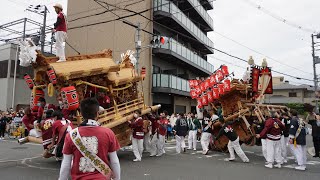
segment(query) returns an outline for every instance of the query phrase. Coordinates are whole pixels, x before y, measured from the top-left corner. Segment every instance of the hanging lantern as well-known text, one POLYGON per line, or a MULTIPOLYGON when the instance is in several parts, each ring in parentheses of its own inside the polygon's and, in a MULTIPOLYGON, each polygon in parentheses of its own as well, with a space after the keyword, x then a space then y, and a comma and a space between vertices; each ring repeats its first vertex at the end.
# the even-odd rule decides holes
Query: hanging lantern
POLYGON ((193 80, 194 87, 195 87, 199 85, 198 80, 193 80))
POLYGON ((197 106, 199 109, 203 107, 202 102, 202 98, 198 98, 197 101, 197 106))
POLYGON ((224 85, 225 84, 221 83, 219 84, 218 85, 219 95, 223 95, 224 93, 224 85))
POLYGON ((229 74, 228 67, 226 65, 222 65, 221 68, 222 73, 224 77, 228 76, 229 74))
POLYGON ((146 75, 146 67, 142 66, 144 67, 141 68, 140 75, 143 81, 145 79, 146 75))
POLYGON ((210 86, 212 87, 217 83, 216 80, 216 75, 214 74, 212 74, 209 79, 210 79, 210 86))
POLYGON ((58 84, 57 83, 57 79, 55 71, 51 68, 48 68, 47 72, 47 76, 48 76, 50 82, 54 85, 58 84))
POLYGON ((231 81, 229 79, 225 79, 227 80, 224 80, 224 91, 226 91, 226 92, 231 90, 231 81))
POLYGON ((195 91, 197 95, 200 95, 202 92, 200 86, 196 86, 198 87, 195 87, 195 91))
POLYGON ((79 100, 78 95, 74 86, 71 86, 67 87, 61 88, 61 95, 63 103, 64 109, 71 110, 76 110, 79 106, 79 100))
POLYGON ((208 99, 208 103, 212 103, 214 101, 213 96, 213 92, 214 91, 210 90, 208 92, 207 90, 208 99))
POLYGON ((220 69, 216 71, 216 76, 218 80, 219 83, 222 79, 223 80, 224 77, 221 70, 220 69))
POLYGON ((24 76, 24 80, 25 80, 29 88, 32 90, 35 85, 34 81, 31 79, 30 75, 26 74, 24 76))
POLYGON ((206 79, 204 82, 204 86, 206 90, 207 89, 210 87, 210 79, 206 79))
POLYGON ((203 106, 207 106, 208 104, 208 95, 207 94, 203 94, 202 97, 202 104, 203 106))
POLYGON ((214 87, 212 90, 213 99, 219 99, 219 91, 218 87, 214 87))
POLYGON ((193 90, 190 90, 190 95, 192 99, 195 99, 198 95, 195 89, 191 89, 193 90))
POLYGON ((204 92, 206 90, 205 85, 205 83, 203 81, 200 85, 201 92, 204 92))
POLYGON ((189 84, 190 89, 191 88, 194 88, 195 84, 194 86, 194 80, 188 80, 189 84))
POLYGON ((43 90, 41 89, 36 89, 34 93, 32 91, 31 94, 30 103, 30 107, 33 112, 37 112, 39 107, 38 104, 39 98, 42 98, 40 97, 44 98, 45 94, 43 90))

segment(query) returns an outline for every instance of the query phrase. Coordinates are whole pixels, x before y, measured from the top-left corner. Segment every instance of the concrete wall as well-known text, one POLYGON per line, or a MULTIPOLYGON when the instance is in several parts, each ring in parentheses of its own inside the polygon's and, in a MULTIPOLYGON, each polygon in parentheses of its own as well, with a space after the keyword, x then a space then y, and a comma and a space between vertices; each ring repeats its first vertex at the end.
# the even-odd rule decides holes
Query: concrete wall
POLYGON ((0 110, 6 110, 7 108, 8 107, 9 107, 7 103, 7 97, 8 87, 7 89, 8 80, 5 78, 0 78, 0 83, 2 88, 0 88, 0 110))
MULTIPOLYGON (((135 39, 136 29, 119 21, 114 21, 97 25, 75 29, 71 28, 115 19, 118 17, 111 13, 107 12, 101 15, 75 21, 71 21, 77 18, 105 11, 107 10, 105 9, 93 1, 83 0, 68 0, 68 10, 69 26, 70 30, 68 30, 68 42, 83 54, 96 53, 104 49, 112 49, 114 60, 120 60, 120 53, 124 53, 128 50, 135 50, 135 39)), ((145 66, 147 70, 147 75, 144 81, 144 89, 145 101, 147 105, 151 105, 151 95, 152 65, 151 48, 144 48, 140 54, 139 67, 145 66)), ((139 22, 142 23, 141 27, 147 31, 153 32, 152 23, 147 23, 148 21, 144 18, 140 16, 132 16, 134 17, 126 18, 126 20, 135 24, 139 22)), ((130 5, 128 8, 138 12, 150 8, 152 1, 143 1, 145 2, 138 3, 134 5, 130 5)), ((146 47, 151 40, 151 35, 144 32, 141 32, 142 47, 146 47)), ((120 16, 129 15, 133 13, 121 10, 112 11, 120 16)), ((71 48, 67 46, 66 51, 68 55, 74 55, 76 54, 71 48)), ((151 19, 151 11, 148 11, 142 14, 151 19)), ((116 6, 123 7, 128 4, 132 4, 131 0, 130 2, 122 3, 116 6)), ((107 0, 106 2, 113 4, 120 3, 116 0, 107 0)))
POLYGON ((187 113, 191 111, 191 99, 189 98, 177 96, 175 96, 174 99, 174 110, 177 114, 178 113, 180 112, 176 112, 176 110, 175 106, 178 105, 182 106, 186 106, 186 111, 187 113))
POLYGON ((10 54, 10 52, 12 45, 10 44, 4 44, 6 45, 1 45, 0 48, 0 61, 7 60, 9 60, 11 52, 10 54))

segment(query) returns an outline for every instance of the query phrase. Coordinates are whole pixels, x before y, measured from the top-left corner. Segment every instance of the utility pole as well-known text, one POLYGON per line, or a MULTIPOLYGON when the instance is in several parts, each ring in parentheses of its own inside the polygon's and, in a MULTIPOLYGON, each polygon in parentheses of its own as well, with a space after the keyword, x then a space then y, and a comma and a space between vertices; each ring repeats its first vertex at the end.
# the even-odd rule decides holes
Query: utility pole
POLYGON ((316 64, 319 63, 319 57, 317 56, 315 56, 315 44, 316 44, 314 40, 314 37, 319 37, 319 34, 317 35, 312 34, 311 36, 312 40, 312 50, 313 66, 314 79, 315 93, 315 104, 316 108, 315 109, 316 113, 319 113, 318 99, 317 95, 318 85, 318 81, 316 71, 316 64))
POLYGON ((44 5, 39 5, 33 6, 35 5, 31 5, 25 10, 30 11, 36 13, 42 16, 43 16, 43 24, 41 30, 40 38, 41 48, 41 52, 44 53, 45 40, 45 36, 46 24, 47 12, 49 12, 46 6, 44 5), (45 9, 40 9, 43 7, 45 9))
POLYGON ((46 21, 47 13, 48 10, 46 6, 44 4, 44 16, 43 14, 44 18, 43 21, 43 25, 41 33, 41 52, 44 53, 45 38, 46 21))
POLYGON ((136 70, 138 74, 140 72, 138 72, 139 70, 139 61, 141 49, 142 42, 141 41, 141 31, 140 27, 141 25, 139 21, 136 28, 136 43, 135 41, 136 47, 136 59, 137 61, 136 66, 136 70))

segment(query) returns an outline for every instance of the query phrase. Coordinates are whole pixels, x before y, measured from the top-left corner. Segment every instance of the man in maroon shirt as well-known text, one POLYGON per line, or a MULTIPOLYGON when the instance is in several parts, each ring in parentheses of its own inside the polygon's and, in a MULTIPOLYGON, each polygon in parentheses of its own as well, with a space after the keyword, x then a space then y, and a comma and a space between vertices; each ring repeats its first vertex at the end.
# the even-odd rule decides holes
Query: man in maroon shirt
POLYGON ((59 58, 60 59, 56 62, 62 62, 66 61, 65 54, 65 50, 63 44, 66 40, 67 36, 66 31, 67 33, 67 21, 66 17, 62 11, 63 11, 63 8, 61 4, 55 4, 57 5, 53 6, 55 8, 55 12, 58 14, 56 23, 54 23, 54 28, 53 32, 55 32, 56 48, 56 54, 59 58))
POLYGON ((141 116, 141 112, 140 110, 136 110, 134 114, 134 120, 131 121, 131 120, 128 121, 129 125, 129 127, 131 127, 133 131, 132 138, 132 146, 133 152, 135 156, 134 162, 141 161, 143 150, 143 141, 144 137, 143 124, 143 120, 141 116))
POLYGON ((272 118, 267 119, 265 123, 265 126, 261 133, 256 135, 257 138, 266 138, 267 148, 267 164, 264 166, 268 168, 273 168, 273 164, 275 160, 277 164, 274 165, 274 167, 281 168, 282 159, 281 152, 280 141, 281 137, 281 133, 285 128, 285 127, 282 123, 276 116, 274 111, 270 111, 271 117, 272 118))
POLYGON ((35 118, 31 113, 31 111, 29 107, 28 106, 25 110, 25 114, 22 119, 23 124, 24 124, 28 131, 29 132, 34 128, 34 124, 35 118))
POLYGON ((100 180, 111 179, 111 173, 113 180, 120 180, 120 163, 116 151, 120 149, 120 146, 116 137, 112 130, 108 128, 101 127, 97 121, 99 106, 98 100, 91 98, 82 100, 80 108, 84 120, 80 127, 76 128, 66 135, 63 151, 63 160, 61 164, 60 175, 59 179, 64 180, 68 179, 71 171, 71 176, 73 180, 82 179, 91 179, 100 180))
POLYGON ((167 113, 166 111, 163 113, 161 113, 159 119, 158 118, 155 122, 154 120, 154 128, 155 128, 151 142, 151 150, 150 157, 157 156, 162 156, 165 152, 164 148, 165 144, 165 138, 167 131, 168 119, 167 121, 166 115, 167 117, 167 113))

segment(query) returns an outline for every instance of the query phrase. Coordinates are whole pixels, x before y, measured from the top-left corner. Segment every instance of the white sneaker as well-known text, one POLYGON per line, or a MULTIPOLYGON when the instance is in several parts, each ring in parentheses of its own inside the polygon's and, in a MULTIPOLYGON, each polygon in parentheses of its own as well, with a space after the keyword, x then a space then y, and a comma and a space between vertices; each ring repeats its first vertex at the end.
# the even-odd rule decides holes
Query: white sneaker
POLYGON ((279 163, 275 165, 274 166, 274 167, 279 168, 281 168, 281 164, 279 163))
POLYGON ((224 161, 234 161, 236 159, 232 158, 225 158, 224 161))
POLYGON ((65 58, 64 60, 62 59, 59 60, 55 62, 66 62, 65 58))
POLYGON ((283 159, 283 163, 287 163, 287 162, 286 158, 284 161, 283 159))
POLYGON ((164 154, 157 154, 156 157, 160 157, 164 154))
POLYGON ((264 166, 267 168, 273 168, 273 165, 270 163, 269 163, 264 166))
POLYGON ((141 159, 135 159, 132 161, 137 162, 141 161, 141 159))
POLYGON ((154 154, 150 154, 150 158, 151 157, 157 156, 154 154))
POLYGON ((296 166, 295 168, 296 170, 305 171, 306 169, 306 167, 304 166, 296 166))
POLYGON ((201 153, 204 155, 207 155, 209 150, 205 150, 201 153))

